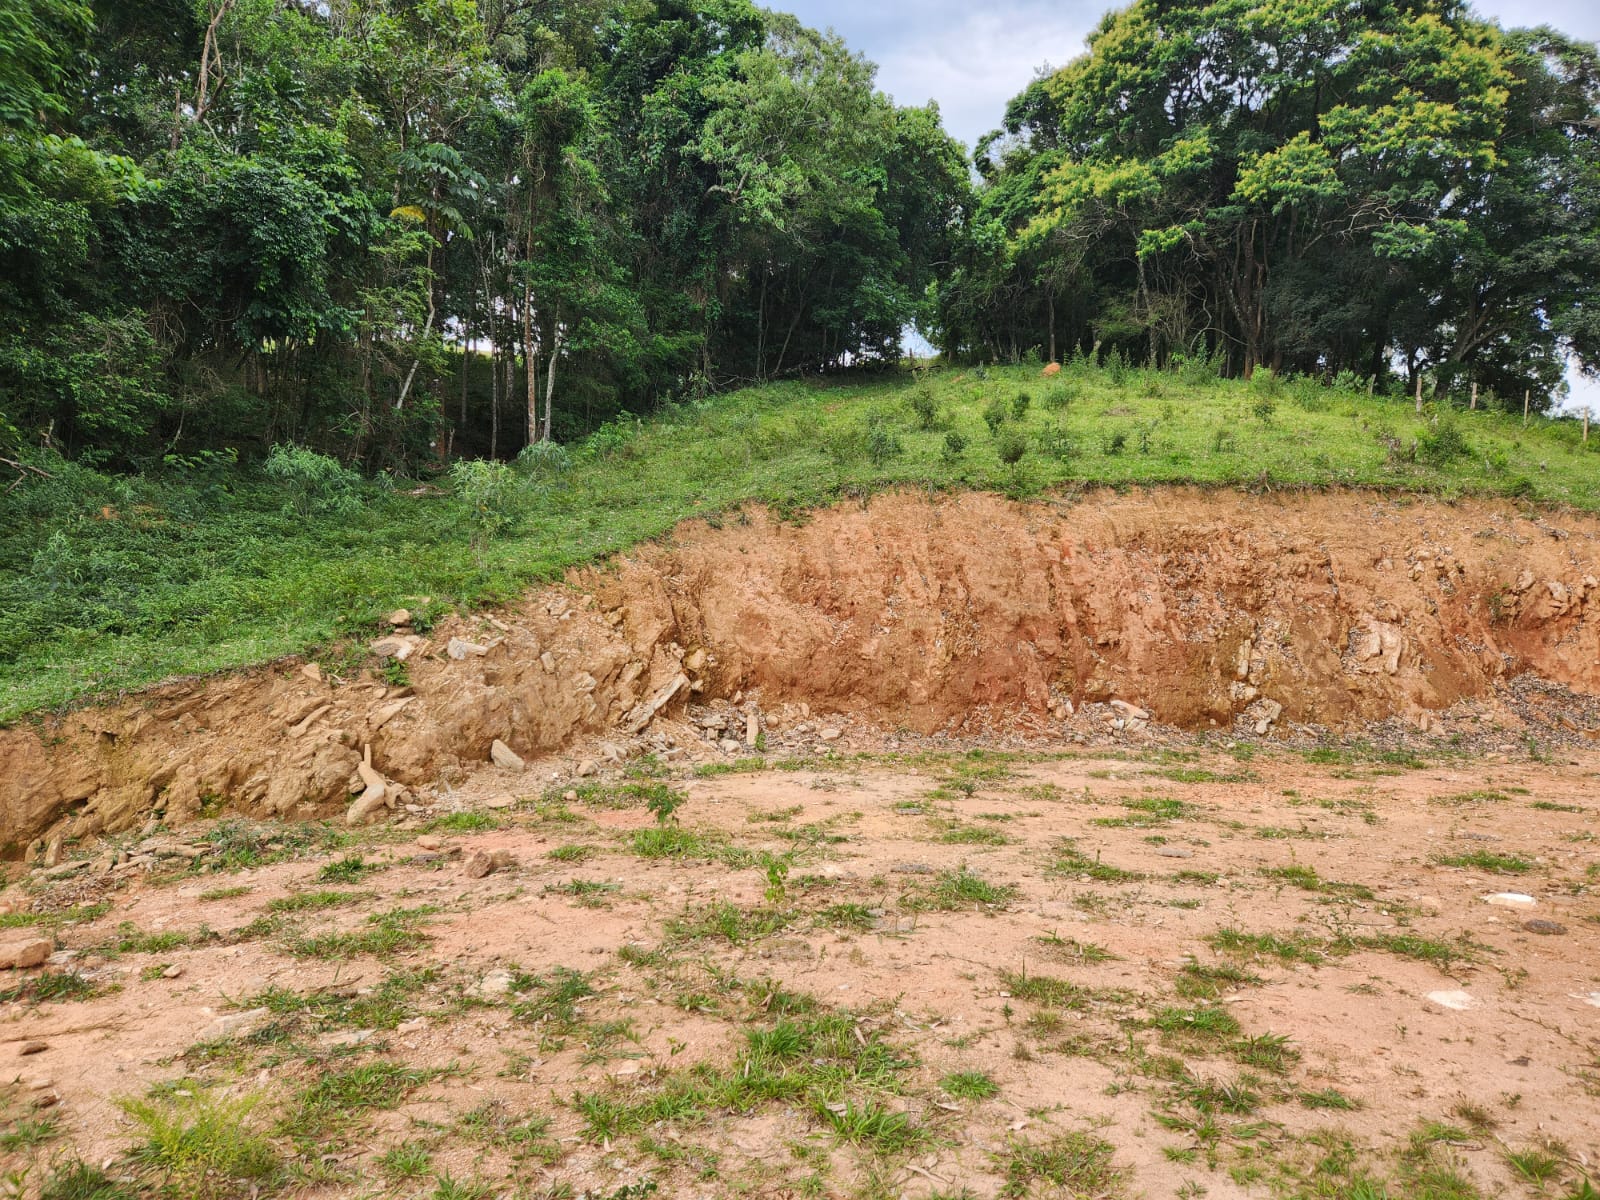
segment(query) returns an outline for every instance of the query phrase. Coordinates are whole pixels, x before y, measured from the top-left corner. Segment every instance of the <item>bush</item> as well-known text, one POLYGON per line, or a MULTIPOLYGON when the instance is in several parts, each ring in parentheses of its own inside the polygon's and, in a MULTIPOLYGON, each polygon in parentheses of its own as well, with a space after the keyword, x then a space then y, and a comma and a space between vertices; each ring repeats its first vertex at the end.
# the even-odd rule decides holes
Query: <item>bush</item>
POLYGON ((956 430, 946 432, 942 455, 948 461, 953 461, 961 456, 967 447, 967 438, 956 430))
POLYGON ((1416 457, 1418 461, 1440 469, 1456 459, 1471 455, 1471 448, 1460 431, 1453 423, 1443 422, 1420 434, 1417 439, 1416 457))
POLYGON ((1000 428, 1009 418, 1011 409, 1003 399, 996 398, 988 403, 983 410, 983 419, 990 432, 991 436, 997 435, 1000 428))
POLYGON ((1106 437, 1103 441, 1103 448, 1105 455, 1109 457, 1120 456, 1126 449, 1128 439, 1126 432, 1118 432, 1106 437))
POLYGON ((932 388, 925 384, 915 389, 909 399, 908 404, 919 428, 925 431, 934 429, 937 419, 937 404, 932 388))
POLYGON ((1252 404, 1251 409, 1257 420, 1264 425, 1271 424, 1277 408, 1276 402, 1268 396, 1263 395, 1256 398, 1252 404))
POLYGON ((1012 402, 1011 412, 1014 419, 1020 421, 1024 419, 1031 405, 1031 395, 1026 391, 1020 391, 1012 402))
POLYGON ((565 447, 553 441, 538 441, 528 445, 519 454, 515 462, 516 469, 529 477, 542 480, 556 477, 571 470, 572 458, 565 447))
POLYGON ((304 447, 274 445, 264 465, 264 473, 283 487, 290 498, 283 511, 305 516, 315 513, 339 514, 352 511, 359 506, 358 490, 360 479, 359 474, 330 457, 304 447))
POLYGON ((903 453, 903 446, 890 427, 886 416, 879 412, 868 413, 865 446, 866 453, 873 465, 880 468, 903 453))
POLYGON ((1014 466, 1025 456, 1027 449, 1027 439, 1017 430, 1007 430, 997 438, 996 446, 997 454, 1001 462, 1009 466, 1014 466))
POLYGON ((480 551, 487 540, 511 527, 515 522, 520 491, 518 481, 512 469, 503 463, 480 460, 462 460, 452 465, 451 476, 457 495, 468 508, 468 516, 473 530, 472 545, 480 551))

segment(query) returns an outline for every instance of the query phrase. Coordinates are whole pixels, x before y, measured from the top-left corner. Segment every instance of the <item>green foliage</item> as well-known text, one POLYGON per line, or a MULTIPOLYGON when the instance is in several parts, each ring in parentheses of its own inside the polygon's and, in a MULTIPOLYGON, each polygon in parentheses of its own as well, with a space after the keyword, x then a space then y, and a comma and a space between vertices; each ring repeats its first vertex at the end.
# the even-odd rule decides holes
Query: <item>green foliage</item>
POLYGON ((263 473, 286 493, 285 512, 303 516, 315 514, 336 515, 350 512, 358 506, 357 494, 359 475, 328 456, 304 447, 276 445, 263 463, 263 473))
POLYGON ((178 1194, 202 1198, 227 1196, 268 1187, 283 1169, 278 1152, 252 1120, 261 1097, 250 1095, 226 1097, 192 1084, 188 1089, 167 1091, 149 1099, 124 1099, 118 1105, 133 1122, 143 1140, 133 1150, 132 1159, 156 1172, 178 1194))

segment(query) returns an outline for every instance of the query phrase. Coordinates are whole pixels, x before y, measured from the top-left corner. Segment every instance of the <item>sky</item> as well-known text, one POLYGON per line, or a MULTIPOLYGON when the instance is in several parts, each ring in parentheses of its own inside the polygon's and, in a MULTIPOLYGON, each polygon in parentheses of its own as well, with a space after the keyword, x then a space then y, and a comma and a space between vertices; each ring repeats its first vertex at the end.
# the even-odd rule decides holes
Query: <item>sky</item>
MULTIPOLYGON (((1000 124, 1006 103, 1019 92, 1042 66, 1060 67, 1082 52, 1086 36, 1111 6, 1103 0, 874 0, 767 0, 767 6, 791 11, 812 27, 832 28, 879 66, 878 86, 902 105, 920 105, 936 99, 948 130, 969 146, 1000 124)), ((1600 4, 1593 0, 1478 0, 1476 11, 1508 27, 1547 24, 1579 37, 1600 42, 1600 4)), ((1574 401, 1600 413, 1600 383, 1574 379, 1574 401)))

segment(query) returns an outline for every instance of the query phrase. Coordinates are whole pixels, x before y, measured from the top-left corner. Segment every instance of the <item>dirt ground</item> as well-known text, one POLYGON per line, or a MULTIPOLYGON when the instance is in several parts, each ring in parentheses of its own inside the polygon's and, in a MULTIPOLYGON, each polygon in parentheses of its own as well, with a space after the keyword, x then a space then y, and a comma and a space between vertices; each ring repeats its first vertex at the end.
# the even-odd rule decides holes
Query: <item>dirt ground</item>
POLYGON ((49 879, 14 872, 0 942, 40 934, 59 946, 44 972, 0 972, 3 1156, 15 1195, 287 1195, 309 1197, 976 1197, 1564 1197, 1600 1168, 1600 753, 1579 746, 1530 754, 1522 746, 1296 749, 1215 735, 973 744, 843 727, 806 755, 646 754, 575 780, 569 759, 532 761, 525 773, 489 768, 421 792, 395 822, 369 828, 251 821, 225 811, 171 832, 154 823, 111 844, 131 866, 49 879), (1487 900, 1503 892, 1531 897, 1519 908, 1487 900))

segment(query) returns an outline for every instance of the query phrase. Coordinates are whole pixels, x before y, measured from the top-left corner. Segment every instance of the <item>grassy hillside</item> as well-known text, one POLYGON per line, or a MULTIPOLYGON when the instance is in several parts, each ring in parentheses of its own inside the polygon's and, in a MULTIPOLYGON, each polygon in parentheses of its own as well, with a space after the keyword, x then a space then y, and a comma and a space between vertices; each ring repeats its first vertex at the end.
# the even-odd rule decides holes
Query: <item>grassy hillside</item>
POLYGON ((1589 509, 1600 507, 1600 437, 1584 448, 1575 423, 1486 412, 1432 411, 1418 418, 1409 403, 1261 376, 1251 384, 1164 373, 1079 367, 1050 382, 1032 368, 895 377, 825 386, 775 385, 678 406, 649 421, 605 428, 582 446, 499 473, 478 465, 426 487, 407 481, 354 482, 309 458, 289 459, 276 477, 201 462, 163 478, 119 479, 58 463, 50 480, 28 480, 0 499, 0 721, 169 676, 243 665, 313 648, 335 657, 340 639, 372 630, 381 614, 400 603, 428 614, 505 597, 580 563, 661 534, 680 520, 755 501, 794 511, 848 494, 900 485, 1001 490, 1018 497, 1073 483, 1380 487, 1452 495, 1489 494, 1589 509))

